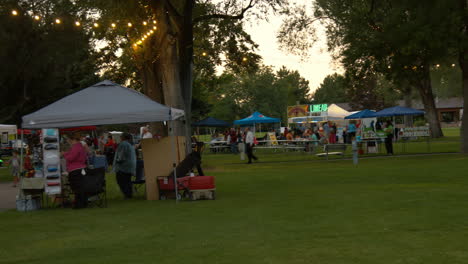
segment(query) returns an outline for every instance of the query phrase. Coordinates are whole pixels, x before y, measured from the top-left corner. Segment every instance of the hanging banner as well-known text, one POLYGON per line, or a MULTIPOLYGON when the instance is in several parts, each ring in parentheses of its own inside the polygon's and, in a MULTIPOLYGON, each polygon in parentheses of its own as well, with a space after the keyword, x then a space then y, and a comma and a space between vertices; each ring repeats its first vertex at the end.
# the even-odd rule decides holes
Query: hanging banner
POLYGON ((308 110, 309 106, 307 105, 298 105, 294 106, 288 106, 287 112, 288 110, 288 118, 299 117, 304 117, 308 115, 308 110))

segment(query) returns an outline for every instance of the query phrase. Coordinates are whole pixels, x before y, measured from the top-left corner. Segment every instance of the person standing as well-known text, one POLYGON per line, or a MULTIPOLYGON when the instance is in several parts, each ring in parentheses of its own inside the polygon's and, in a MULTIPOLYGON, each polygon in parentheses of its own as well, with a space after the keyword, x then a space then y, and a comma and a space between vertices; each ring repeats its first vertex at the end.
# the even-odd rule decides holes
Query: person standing
POLYGON ((230 142, 229 142, 231 150, 231 153, 237 154, 238 153, 237 144, 237 134, 234 128, 231 128, 230 133, 230 142))
POLYGON ((334 122, 330 128, 329 141, 330 144, 335 144, 336 142, 336 132, 337 128, 335 124, 334 125, 334 122))
POLYGON ((385 134, 386 134, 385 143, 387 154, 392 155, 393 155, 393 136, 394 128, 392 122, 388 120, 386 123, 385 134))
POLYGON ((84 169, 86 168, 87 154, 85 149, 80 141, 80 136, 77 134, 71 136, 68 141, 72 148, 67 152, 62 153, 62 154, 66 161, 66 166, 68 174, 71 189, 75 195, 75 200, 74 209, 78 209, 87 207, 88 198, 86 194, 83 190, 83 181, 84 169))
POLYGON ((109 166, 112 165, 114 159, 115 153, 115 145, 116 145, 111 135, 109 135, 107 141, 108 142, 104 145, 105 153, 108 163, 109 166))
POLYGON ((253 154, 254 140, 254 136, 252 132, 251 133, 250 128, 247 127, 245 130, 245 136, 246 152, 248 156, 248 164, 251 164, 252 162, 252 157, 254 160, 258 160, 258 158, 253 154))
POLYGON ((18 156, 18 152, 19 151, 15 150, 12 152, 12 156, 9 162, 9 166, 11 170, 11 173, 13 177, 13 187, 16 187, 18 183, 19 179, 20 167, 20 160, 18 156))
POLYGON ((352 120, 348 125, 347 130, 347 135, 348 139, 347 143, 351 143, 355 136, 356 136, 356 132, 357 128, 356 129, 355 121, 352 120))
POLYGON ((113 165, 113 169, 116 174, 116 179, 121 191, 124 195, 125 199, 130 199, 133 195, 133 191, 131 178, 136 172, 136 159, 135 150, 133 146, 129 143, 132 139, 131 135, 127 133, 123 133, 121 137, 121 142, 118 146, 115 156, 113 165))

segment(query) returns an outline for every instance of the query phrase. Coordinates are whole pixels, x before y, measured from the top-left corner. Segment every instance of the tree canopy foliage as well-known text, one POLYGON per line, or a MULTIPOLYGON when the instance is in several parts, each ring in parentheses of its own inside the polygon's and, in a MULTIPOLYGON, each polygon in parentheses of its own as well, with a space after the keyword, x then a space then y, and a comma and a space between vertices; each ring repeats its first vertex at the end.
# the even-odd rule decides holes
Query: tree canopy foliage
POLYGON ((86 32, 74 29, 72 25, 53 25, 56 14, 61 14, 63 18, 76 16, 76 10, 72 4, 62 1, 48 0, 48 8, 42 8, 45 1, 35 1, 31 6, 31 2, 6 0, 0 2, 0 57, 2 62, 0 66, 0 89, 1 93, 0 100, 0 123, 20 123, 20 117, 77 90, 88 86, 98 80, 96 75, 97 69, 94 65, 94 55, 92 51, 90 37, 86 32), (41 17, 42 21, 36 21, 27 13, 33 13, 41 17), (10 14, 11 10, 18 10, 19 14, 13 18, 10 14))
POLYGON ((255 111, 259 111, 266 115, 281 118, 286 122, 286 110, 288 105, 294 105, 298 102, 301 104, 310 102, 309 94, 309 83, 296 71, 292 71, 283 67, 276 71, 270 67, 264 66, 260 66, 259 71, 253 72, 235 73, 231 71, 227 71, 221 75, 213 78, 213 79, 199 84, 195 81, 194 92, 194 99, 199 97, 195 95, 200 91, 205 91, 200 95, 203 99, 198 101, 206 102, 204 115, 201 115, 194 119, 200 119, 207 116, 211 116, 230 121, 246 117, 255 111), (204 85, 202 89, 197 85, 204 85))

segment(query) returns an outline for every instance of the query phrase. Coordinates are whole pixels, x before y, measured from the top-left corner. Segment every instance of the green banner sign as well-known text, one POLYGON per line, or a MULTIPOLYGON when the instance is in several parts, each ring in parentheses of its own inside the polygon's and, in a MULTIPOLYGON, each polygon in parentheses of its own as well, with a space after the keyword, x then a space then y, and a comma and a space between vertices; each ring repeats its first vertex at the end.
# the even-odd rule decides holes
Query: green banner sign
POLYGON ((310 105, 310 112, 326 112, 328 109, 328 105, 326 104, 312 104, 314 105, 310 105))

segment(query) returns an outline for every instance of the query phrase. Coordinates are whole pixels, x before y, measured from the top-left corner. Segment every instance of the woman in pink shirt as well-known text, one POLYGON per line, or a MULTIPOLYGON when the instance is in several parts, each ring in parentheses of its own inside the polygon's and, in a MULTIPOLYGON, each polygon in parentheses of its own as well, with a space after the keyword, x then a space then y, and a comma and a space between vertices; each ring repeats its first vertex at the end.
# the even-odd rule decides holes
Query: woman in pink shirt
POLYGON ((67 152, 63 153, 66 163, 69 178, 70 186, 72 190, 75 195, 75 204, 74 208, 84 208, 87 206, 87 202, 88 198, 84 192, 82 187, 83 177, 82 172, 86 166, 87 155, 85 150, 80 141, 80 136, 75 134, 76 135, 71 136, 68 141, 72 148, 67 152))

